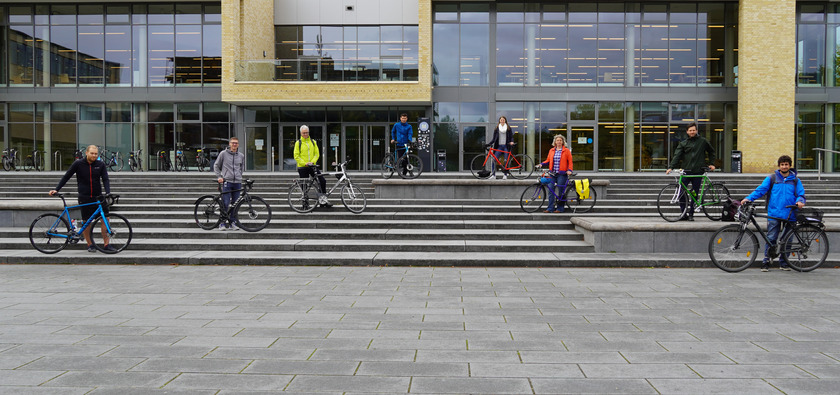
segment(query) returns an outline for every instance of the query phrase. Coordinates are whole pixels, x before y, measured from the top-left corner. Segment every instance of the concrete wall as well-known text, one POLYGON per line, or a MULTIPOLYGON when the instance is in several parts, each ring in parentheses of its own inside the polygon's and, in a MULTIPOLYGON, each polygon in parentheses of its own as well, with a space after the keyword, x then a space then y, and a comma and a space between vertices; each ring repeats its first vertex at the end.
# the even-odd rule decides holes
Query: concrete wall
POLYGON ((418 25, 418 0, 274 0, 274 24, 279 25, 380 25, 384 24, 399 25, 418 25), (352 6, 352 10, 347 9, 352 6))
MULTIPOLYGON (((408 180, 394 179, 386 180, 374 179, 375 197, 379 199, 514 199, 518 201, 527 186, 534 184, 534 179, 524 180, 434 180, 424 179, 408 180)), ((592 180, 589 187, 595 191, 596 199, 606 199, 609 180, 592 180)))
POLYGON ((738 89, 738 149, 743 152, 743 172, 770 172, 776 168, 776 159, 784 153, 794 157, 795 141, 796 15, 796 0, 740 0, 739 16, 738 89))

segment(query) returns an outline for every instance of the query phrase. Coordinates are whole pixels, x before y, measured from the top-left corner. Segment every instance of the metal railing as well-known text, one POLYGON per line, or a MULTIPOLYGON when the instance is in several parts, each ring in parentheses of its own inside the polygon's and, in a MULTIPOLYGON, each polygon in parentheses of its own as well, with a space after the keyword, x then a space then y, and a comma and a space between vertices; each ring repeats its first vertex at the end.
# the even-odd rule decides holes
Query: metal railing
POLYGON ((264 82, 338 82, 351 81, 355 82, 366 81, 418 81, 418 60, 413 60, 380 58, 376 59, 341 59, 319 58, 300 58, 296 59, 250 60, 235 60, 235 81, 264 82))
POLYGON ((53 155, 53 165, 52 167, 54 171, 61 171, 62 155, 60 150, 56 150, 53 155))
POLYGON ((813 148, 813 150, 818 152, 818 180, 821 180, 821 171, 823 162, 822 159, 822 153, 825 152, 831 153, 840 154, 840 151, 832 150, 821 148, 813 148))

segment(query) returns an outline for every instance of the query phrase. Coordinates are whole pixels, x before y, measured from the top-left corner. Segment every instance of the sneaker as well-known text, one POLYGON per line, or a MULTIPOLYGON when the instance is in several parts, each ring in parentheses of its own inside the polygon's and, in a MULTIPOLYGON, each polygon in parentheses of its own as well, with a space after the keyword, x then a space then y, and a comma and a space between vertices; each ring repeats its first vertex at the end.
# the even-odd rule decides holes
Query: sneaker
POLYGON ((507 175, 506 174, 504 175, 503 176, 502 180, 507 180, 507 175))
POLYGON ((227 228, 225 224, 220 224, 218 229, 221 231, 226 231, 227 229, 227 228))
POLYGON ((320 205, 320 207, 329 208, 333 206, 333 204, 332 204, 327 201, 326 202, 320 205))
POLYGON ((791 267, 789 265, 785 264, 781 264, 780 267, 781 270, 786 271, 790 271, 791 269, 791 267))
POLYGON ((545 210, 544 213, 553 213, 556 211, 552 210, 545 210))
POLYGON ((97 250, 95 246, 93 245, 89 245, 87 248, 87 252, 89 252, 93 253, 97 252, 97 250))
POLYGON ((233 231, 237 231, 241 229, 236 225, 235 224, 231 224, 229 228, 229 230, 233 231))
POLYGON ((769 261, 765 261, 762 263, 761 270, 763 272, 768 272, 770 268, 770 263, 769 261))
POLYGON ((116 249, 112 246, 109 244, 110 245, 105 245, 103 248, 104 251, 109 252, 116 252, 116 249))

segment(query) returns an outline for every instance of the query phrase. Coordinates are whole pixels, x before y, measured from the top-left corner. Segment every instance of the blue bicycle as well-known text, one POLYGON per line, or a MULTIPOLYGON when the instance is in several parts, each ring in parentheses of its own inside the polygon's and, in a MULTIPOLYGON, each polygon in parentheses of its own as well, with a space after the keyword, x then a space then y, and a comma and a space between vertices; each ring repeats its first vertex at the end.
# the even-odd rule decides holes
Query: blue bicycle
POLYGON ((77 205, 68 207, 63 193, 55 195, 61 198, 64 206, 63 212, 59 215, 52 213, 42 214, 32 222, 29 231, 30 242, 36 250, 46 254, 51 254, 59 252, 69 244, 76 244, 83 239, 84 232, 90 227, 93 246, 103 253, 114 254, 124 250, 130 243, 132 239, 132 228, 128 220, 123 216, 111 213, 103 217, 103 205, 109 206, 118 202, 119 195, 109 195, 101 196, 97 202, 77 205), (89 219, 77 229, 73 224, 69 210, 91 205, 97 205, 97 209, 89 219), (102 228, 100 235, 102 243, 97 242, 97 232, 92 231, 98 227, 102 228), (104 248, 108 245, 112 248, 104 248))

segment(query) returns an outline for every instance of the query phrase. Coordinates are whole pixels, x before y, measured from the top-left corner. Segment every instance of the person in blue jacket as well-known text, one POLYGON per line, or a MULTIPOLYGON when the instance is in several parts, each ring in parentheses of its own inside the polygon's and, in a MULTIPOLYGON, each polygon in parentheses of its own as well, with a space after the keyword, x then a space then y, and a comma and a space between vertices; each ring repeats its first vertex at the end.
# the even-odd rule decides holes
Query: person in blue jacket
MULTIPOLYGON (((767 177, 750 195, 743 199, 741 203, 751 202, 767 194, 769 199, 767 204, 768 216, 790 220, 795 218, 795 211, 784 206, 795 205, 799 208, 804 207, 806 199, 803 185, 796 175, 795 169, 791 168, 792 160, 789 155, 782 155, 778 160, 779 169, 773 174, 767 177)), ((768 218, 767 235, 769 240, 775 244, 778 238, 781 221, 777 219, 768 218)), ((764 258, 762 264, 762 271, 769 271, 771 260, 768 255, 770 245, 766 245, 764 258)), ((790 270, 789 266, 782 260, 780 269, 785 270, 790 270)))
MULTIPOLYGON (((407 123, 408 119, 408 115, 404 113, 400 115, 400 122, 393 125, 391 132, 391 142, 392 144, 396 143, 395 153, 399 159, 405 152, 407 150, 406 145, 412 142, 412 138, 413 130, 411 125, 407 123)), ((401 160, 397 165, 398 168, 402 169, 402 174, 405 175, 406 171, 404 164, 405 160, 401 160)))

